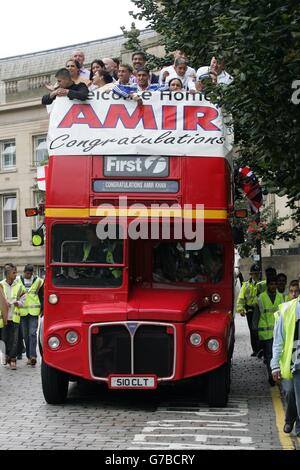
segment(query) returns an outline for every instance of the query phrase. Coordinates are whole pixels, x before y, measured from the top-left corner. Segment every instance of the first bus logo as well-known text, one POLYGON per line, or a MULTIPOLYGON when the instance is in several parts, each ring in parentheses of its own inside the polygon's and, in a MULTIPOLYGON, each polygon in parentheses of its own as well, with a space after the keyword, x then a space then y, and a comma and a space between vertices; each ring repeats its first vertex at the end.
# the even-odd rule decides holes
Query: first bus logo
POLYGON ((128 156, 108 156, 104 158, 104 176, 141 176, 164 177, 169 175, 169 161, 168 157, 162 156, 150 156, 146 157, 128 156))

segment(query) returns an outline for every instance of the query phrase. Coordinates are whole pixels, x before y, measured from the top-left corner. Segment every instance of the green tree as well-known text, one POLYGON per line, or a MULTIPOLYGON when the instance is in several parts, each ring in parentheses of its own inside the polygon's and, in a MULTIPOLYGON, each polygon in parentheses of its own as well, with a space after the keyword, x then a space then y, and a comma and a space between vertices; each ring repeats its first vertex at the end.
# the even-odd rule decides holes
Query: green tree
POLYGON ((145 53, 147 62, 147 66, 151 69, 158 69, 164 66, 166 62, 173 63, 173 56, 168 56, 161 58, 157 57, 153 54, 148 53, 146 49, 143 46, 140 40, 140 30, 136 26, 134 22, 131 25, 130 31, 123 26, 122 25, 121 29, 126 40, 124 44, 125 49, 130 50, 128 51, 134 52, 141 51, 145 53))
MULTIPOLYGON (((243 244, 238 246, 238 249, 241 257, 248 257, 256 252, 257 241, 260 241, 262 246, 270 245, 274 244, 275 239, 279 239, 288 237, 292 234, 280 230, 283 224, 289 217, 279 217, 278 212, 272 215, 272 208, 269 206, 263 208, 260 212, 259 223, 257 220, 257 215, 249 212, 247 217, 243 219, 236 219, 235 222, 239 227, 243 229, 245 241, 243 244)), ((242 201, 238 201, 236 205, 237 208, 244 208, 246 204, 242 201)))
POLYGON ((141 51, 145 52, 143 48, 139 36, 140 38, 140 30, 136 27, 134 21, 132 24, 131 22, 131 26, 130 30, 126 30, 126 29, 123 25, 121 28, 122 31, 124 36, 127 40, 124 45, 126 49, 133 52, 136 51, 141 51))
POLYGON ((300 0, 131 0, 140 11, 133 17, 147 20, 152 28, 162 35, 167 53, 178 48, 185 50, 195 67, 208 64, 213 55, 224 58, 227 71, 233 75, 235 81, 228 87, 219 86, 211 96, 233 117, 235 132, 235 141, 240 164, 249 164, 263 180, 266 191, 288 196, 288 206, 294 209, 298 233, 300 233, 300 208, 298 204, 300 197, 300 106, 292 96, 295 91, 291 86, 297 86, 295 81, 300 79, 300 0))

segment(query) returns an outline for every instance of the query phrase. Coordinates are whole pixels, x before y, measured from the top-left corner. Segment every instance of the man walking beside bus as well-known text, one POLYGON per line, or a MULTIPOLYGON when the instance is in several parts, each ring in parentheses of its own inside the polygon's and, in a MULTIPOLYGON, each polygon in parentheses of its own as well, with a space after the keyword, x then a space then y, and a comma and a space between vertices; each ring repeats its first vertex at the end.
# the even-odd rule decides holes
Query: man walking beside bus
POLYGON ((7 322, 2 331, 2 340, 4 341, 6 348, 6 362, 12 370, 16 370, 16 360, 18 345, 20 318, 20 308, 24 305, 26 290, 25 288, 17 277, 17 273, 16 266, 10 263, 7 263, 4 268, 5 279, 1 282, 1 286, 5 298, 8 304, 8 309, 7 322))
POLYGON ((260 343, 264 352, 265 363, 267 368, 269 385, 274 386, 275 384, 272 374, 270 363, 272 356, 273 333, 275 322, 275 313, 278 309, 280 304, 284 303, 284 298, 282 294, 277 291, 277 277, 267 278, 267 290, 262 293, 258 296, 258 303, 253 314, 253 329, 257 331, 260 343))
POLYGON ((39 277, 34 275, 34 267, 29 264, 24 267, 24 274, 19 278, 27 292, 26 298, 24 304, 20 309, 22 331, 26 347, 27 365, 35 366, 37 361, 37 354, 36 350, 37 346, 37 338, 38 320, 43 304, 43 287, 44 281, 39 277))
POLYGON ((249 330, 250 334, 250 339, 252 348, 252 352, 251 356, 256 356, 260 348, 257 331, 253 330, 253 315, 254 309, 257 303, 257 284, 259 280, 260 270, 259 265, 253 264, 250 269, 250 275, 249 280, 243 283, 241 288, 239 294, 237 302, 237 312, 241 314, 241 316, 246 316, 249 330))
MULTIPOLYGON (((296 422, 296 435, 300 437, 300 296, 279 306, 279 315, 275 325, 274 332, 273 355, 271 364, 273 380, 277 381, 281 380, 281 383, 286 403, 285 423, 283 431, 290 434, 296 422)), ((300 288, 300 275, 299 277, 299 290, 300 288)))

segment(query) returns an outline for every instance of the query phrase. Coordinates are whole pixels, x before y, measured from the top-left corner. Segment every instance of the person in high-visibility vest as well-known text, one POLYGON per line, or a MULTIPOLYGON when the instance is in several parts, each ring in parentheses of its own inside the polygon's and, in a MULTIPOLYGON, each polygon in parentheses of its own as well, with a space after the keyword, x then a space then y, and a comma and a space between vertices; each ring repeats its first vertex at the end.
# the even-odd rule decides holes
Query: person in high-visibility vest
POLYGON ((288 294, 287 283, 287 278, 286 274, 282 273, 278 273, 280 274, 277 274, 277 290, 286 298, 288 294))
POLYGON ((107 246, 107 240, 102 240, 97 237, 96 231, 96 227, 93 225, 88 225, 86 228, 86 237, 87 241, 83 244, 83 255, 82 262, 106 263, 105 250, 107 246))
MULTIPOLYGON (((292 280, 289 285, 289 290, 287 295, 284 295, 284 301, 285 303, 297 298, 300 294, 299 284, 298 280, 292 280)), ((280 315, 281 311, 281 306, 280 304, 278 309, 274 314, 275 320, 275 324, 276 323, 280 315)))
MULTIPOLYGON (((6 363, 9 364, 12 370, 16 370, 16 360, 18 345, 20 318, 20 307, 22 307, 24 303, 26 295, 26 289, 17 277, 17 272, 16 267, 11 263, 7 263, 4 268, 5 279, 0 282, 3 293, 8 304, 7 322, 2 331, 2 340, 4 341, 6 349, 6 363)), ((5 318, 1 312, 0 322, 1 321, 5 322, 5 318)))
POLYGON ((272 376, 274 381, 281 381, 281 383, 286 403, 285 422, 283 430, 286 433, 291 433, 296 422, 296 433, 300 438, 300 295, 300 277, 299 275, 298 292, 298 297, 290 301, 280 305, 277 319, 274 330, 273 353, 271 362, 272 376))
POLYGON ((276 277, 271 277, 267 279, 267 290, 258 296, 258 302, 253 315, 253 327, 258 333, 259 340, 264 352, 265 363, 268 371, 268 381, 271 386, 275 386, 270 366, 272 355, 273 333, 275 321, 275 317, 274 315, 278 308, 284 301, 283 295, 277 291, 277 281, 276 277))
POLYGON ((254 264, 250 267, 249 280, 243 283, 241 288, 239 294, 237 301, 237 312, 242 316, 246 316, 249 330, 250 334, 250 339, 252 350, 251 356, 256 356, 260 349, 257 331, 253 329, 253 315, 254 309, 257 303, 257 284, 259 279, 260 271, 260 267, 256 264, 254 264))
POLYGON ((1 338, 1 332, 7 322, 8 311, 9 307, 3 291, 3 286, 0 282, 0 340, 1 338))
POLYGON ((275 268, 271 267, 267 267, 265 270, 265 279, 262 280, 257 283, 257 295, 259 295, 267 290, 267 280, 270 278, 276 277, 277 276, 277 272, 275 268))
MULTIPOLYGON (((122 250, 122 243, 118 240, 110 240, 108 239, 102 240, 97 237, 94 224, 93 226, 88 225, 86 232, 87 241, 83 247, 83 255, 82 262, 91 262, 105 264, 110 264, 121 263, 123 255, 122 250)), ((117 267, 109 267, 108 270, 105 268, 81 268, 77 269, 78 273, 89 277, 95 275, 100 271, 103 277, 113 277, 113 279, 121 279, 122 275, 122 269, 117 267)))
MULTIPOLYGON (((6 357, 5 345, 3 341, 2 340, 2 331, 7 322, 7 318, 8 312, 9 307, 3 292, 3 288, 1 282, 0 284, 0 349, 1 353, 5 355, 6 357)), ((6 359, 5 358, 4 363, 6 363, 6 359)))
POLYGON ((34 275, 34 267, 28 263, 24 269, 24 275, 19 277, 27 292, 26 298, 24 304, 20 309, 22 332, 26 347, 27 365, 35 366, 37 361, 37 333, 39 316, 41 312, 41 308, 43 307, 43 289, 44 279, 34 275))
POLYGON ((296 280, 292 280, 289 285, 289 288, 288 293, 285 297, 285 301, 287 302, 294 299, 298 297, 300 293, 299 286, 299 282, 296 280))

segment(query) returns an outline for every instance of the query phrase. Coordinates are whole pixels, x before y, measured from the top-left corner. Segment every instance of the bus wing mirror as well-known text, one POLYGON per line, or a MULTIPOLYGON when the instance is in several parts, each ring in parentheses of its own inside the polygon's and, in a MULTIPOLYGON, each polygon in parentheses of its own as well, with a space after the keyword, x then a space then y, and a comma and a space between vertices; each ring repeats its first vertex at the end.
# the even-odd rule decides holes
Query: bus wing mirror
POLYGON ((39 215, 39 213, 38 208, 27 208, 26 207, 25 212, 26 217, 31 217, 39 215))

